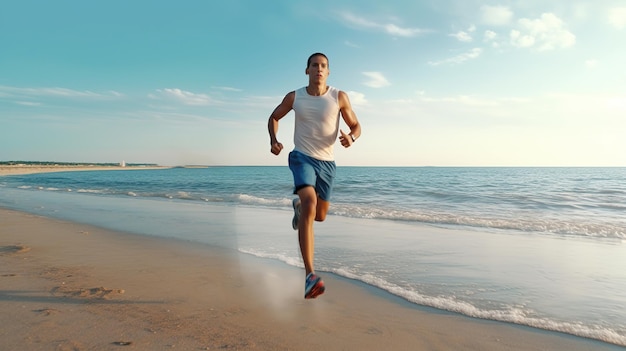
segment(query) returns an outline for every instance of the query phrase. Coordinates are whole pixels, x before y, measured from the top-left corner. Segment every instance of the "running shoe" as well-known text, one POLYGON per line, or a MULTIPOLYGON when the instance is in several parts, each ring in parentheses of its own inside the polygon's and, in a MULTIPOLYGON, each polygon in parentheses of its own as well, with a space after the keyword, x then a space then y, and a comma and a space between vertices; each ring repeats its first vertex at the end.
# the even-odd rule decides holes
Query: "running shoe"
POLYGON ((305 299, 313 299, 324 293, 325 289, 324 283, 320 277, 313 273, 309 273, 306 278, 305 285, 305 299))
POLYGON ((299 198, 295 198, 294 200, 293 198, 292 204, 294 211, 294 216, 292 220, 292 226, 294 230, 298 230, 298 225, 300 213, 300 205, 301 203, 299 198))

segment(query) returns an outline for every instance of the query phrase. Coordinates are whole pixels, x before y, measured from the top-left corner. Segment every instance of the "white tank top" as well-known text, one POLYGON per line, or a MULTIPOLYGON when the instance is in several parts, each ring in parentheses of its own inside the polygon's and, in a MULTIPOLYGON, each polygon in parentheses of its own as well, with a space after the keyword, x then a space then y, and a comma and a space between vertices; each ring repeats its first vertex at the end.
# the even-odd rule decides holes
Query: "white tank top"
POLYGON ((317 159, 325 161, 334 161, 333 147, 338 135, 339 125, 339 113, 340 111, 338 99, 339 90, 329 86, 326 94, 319 96, 313 96, 308 94, 305 87, 295 90, 295 97, 293 105, 293 109, 295 112, 295 123, 294 138, 295 150, 317 159))

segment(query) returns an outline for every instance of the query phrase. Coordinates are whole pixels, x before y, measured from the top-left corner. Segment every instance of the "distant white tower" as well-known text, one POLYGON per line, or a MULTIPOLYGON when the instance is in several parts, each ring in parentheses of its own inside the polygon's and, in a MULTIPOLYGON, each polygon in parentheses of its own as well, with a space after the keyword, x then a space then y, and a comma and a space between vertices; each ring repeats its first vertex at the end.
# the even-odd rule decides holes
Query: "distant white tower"
POLYGON ((120 167, 126 167, 126 164, 124 160, 121 162, 120 163, 120 167))

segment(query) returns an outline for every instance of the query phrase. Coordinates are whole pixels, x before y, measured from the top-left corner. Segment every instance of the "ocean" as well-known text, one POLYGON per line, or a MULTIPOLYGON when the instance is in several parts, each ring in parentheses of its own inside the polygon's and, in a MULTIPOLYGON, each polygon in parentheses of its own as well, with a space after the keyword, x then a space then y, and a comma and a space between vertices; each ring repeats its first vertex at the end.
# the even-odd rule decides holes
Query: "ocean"
MULTIPOLYGON (((339 166, 330 212, 325 223, 316 223, 316 269, 320 275, 331 273, 362 282, 412 303, 473 317, 499 321, 559 332, 626 346, 626 177, 626 168, 531 168, 343 167, 339 166)), ((37 214, 150 236, 162 236, 225 247, 287 265, 302 267, 295 231, 291 228, 292 179, 288 167, 211 167, 154 170, 65 172, 0 177, 0 206, 37 214)))

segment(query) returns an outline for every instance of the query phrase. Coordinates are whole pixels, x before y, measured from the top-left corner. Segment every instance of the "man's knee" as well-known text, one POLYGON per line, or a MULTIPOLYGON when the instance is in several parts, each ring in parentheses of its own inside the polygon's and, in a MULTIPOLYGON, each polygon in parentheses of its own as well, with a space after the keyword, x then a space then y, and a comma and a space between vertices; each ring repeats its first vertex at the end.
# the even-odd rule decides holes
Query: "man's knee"
POLYGON ((326 219, 326 216, 330 205, 328 201, 321 200, 319 197, 317 200, 316 212, 315 221, 322 222, 326 219))

